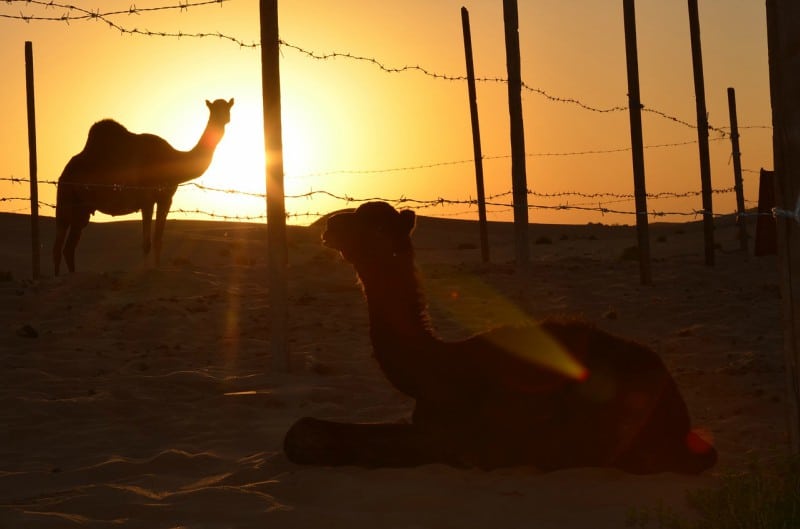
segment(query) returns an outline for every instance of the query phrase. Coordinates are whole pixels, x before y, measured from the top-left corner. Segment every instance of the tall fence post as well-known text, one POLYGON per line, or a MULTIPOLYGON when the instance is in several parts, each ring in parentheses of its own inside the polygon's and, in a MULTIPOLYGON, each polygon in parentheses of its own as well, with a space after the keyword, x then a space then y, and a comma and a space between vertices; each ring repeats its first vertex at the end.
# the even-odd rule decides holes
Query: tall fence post
POLYGON ((284 198, 284 175, 282 141, 278 18, 277 0, 260 0, 261 51, 264 131, 266 161, 267 214, 270 322, 270 350, 273 368, 278 371, 288 371, 290 367, 288 345, 288 297, 286 220, 284 198))
POLYGON ((731 134, 732 153, 734 173, 734 186, 736 195, 737 211, 737 221, 739 236, 741 250, 747 255, 748 248, 744 198, 740 148, 739 141, 739 135, 735 91, 732 86, 727 89, 731 134))
POLYGON ((715 262, 714 226, 713 215, 711 175, 708 133, 708 121, 705 94, 698 6, 698 0, 688 0, 691 44, 695 90, 696 96, 697 125, 702 193, 703 217, 705 252, 705 264, 712 267, 715 262))
POLYGON ((38 214, 38 170, 35 116, 35 102, 34 83, 32 42, 26 40, 24 49, 25 53, 28 131, 29 157, 30 185, 30 210, 32 257, 32 279, 38 279, 40 275, 40 244, 38 214))
POLYGON ((519 22, 517 0, 503 0, 506 59, 508 75, 508 91, 512 162, 512 187, 514 210, 515 256, 517 265, 523 265, 529 263, 528 226, 528 193, 526 171, 525 147, 521 92, 522 87, 519 36, 518 28, 519 22))
POLYGON ((773 129, 773 146, 776 182, 776 205, 783 213, 778 216, 778 257, 781 281, 781 290, 788 399, 788 419, 790 446, 794 454, 800 453, 800 101, 797 97, 800 89, 800 4, 795 0, 766 0, 767 14, 768 46, 773 129))
POLYGON ((462 6, 461 11, 463 37, 464 41, 470 110, 471 119, 476 180, 479 221, 479 228, 482 262, 488 263, 490 258, 484 184, 481 140, 473 59, 470 23, 468 9, 462 6))
POLYGON ((641 283, 647 285, 652 283, 650 256, 649 231, 647 208, 641 109, 635 12, 635 5, 634 0, 623 0, 624 19, 626 50, 631 141, 636 213, 636 219, 641 283))

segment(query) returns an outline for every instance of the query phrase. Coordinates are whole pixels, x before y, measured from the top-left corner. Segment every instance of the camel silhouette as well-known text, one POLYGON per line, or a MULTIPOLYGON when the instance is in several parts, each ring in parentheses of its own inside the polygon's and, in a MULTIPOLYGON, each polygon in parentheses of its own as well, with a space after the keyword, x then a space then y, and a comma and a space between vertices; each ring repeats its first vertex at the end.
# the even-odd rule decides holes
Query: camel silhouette
POLYGON ((90 128, 85 146, 82 151, 70 159, 58 181, 56 211, 56 236, 52 251, 55 275, 59 274, 62 249, 69 272, 75 272, 75 251, 83 229, 88 225, 90 216, 98 211, 115 216, 142 211, 142 250, 146 257, 151 249, 151 222, 154 208, 157 204, 155 228, 152 241, 156 267, 160 262, 163 234, 166 218, 178 185, 201 176, 210 165, 214 152, 224 133, 225 126, 230 120, 230 110, 235 100, 218 99, 213 102, 205 101, 210 113, 208 123, 196 146, 189 151, 177 151, 164 138, 151 134, 134 134, 115 121, 107 119, 97 122, 90 128))
POLYGON ((590 466, 612 467, 639 474, 669 471, 696 475, 715 464, 717 451, 691 428, 687 407, 671 375, 653 350, 576 320, 550 320, 517 327, 499 327, 458 342, 441 341, 433 332, 415 268, 411 236, 416 216, 411 210, 398 211, 382 201, 363 204, 353 212, 335 214, 328 221, 322 241, 354 266, 366 296, 374 356, 388 379, 397 389, 416 400, 411 423, 371 424, 346 424, 306 417, 295 422, 284 438, 284 451, 292 462, 303 464, 385 467, 439 463, 488 469, 529 464, 544 470, 590 466))

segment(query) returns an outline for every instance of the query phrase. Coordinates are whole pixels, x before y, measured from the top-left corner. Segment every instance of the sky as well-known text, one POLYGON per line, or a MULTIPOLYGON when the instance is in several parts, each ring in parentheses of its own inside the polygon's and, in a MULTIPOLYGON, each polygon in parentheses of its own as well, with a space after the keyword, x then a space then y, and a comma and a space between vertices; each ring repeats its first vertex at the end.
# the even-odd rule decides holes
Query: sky
MULTIPOLYGON (((202 5, 192 0, 26 2, 0 1, 0 64, 4 73, 0 89, 6 125, 0 133, 0 211, 30 211, 24 42, 33 42, 40 215, 54 215, 55 183, 69 158, 82 150, 91 124, 112 117, 132 131, 158 134, 182 151, 194 147, 209 117, 204 100, 235 98, 230 123, 206 174, 176 192, 170 218, 265 220, 265 189, 258 0, 230 0, 202 5), (106 14, 135 7, 136 13, 106 14), (81 20, 87 12, 101 16, 81 20)), ((363 198, 402 199, 421 214, 475 220, 478 208, 467 203, 477 196, 466 81, 439 78, 466 75, 460 9, 469 9, 476 76, 487 79, 506 78, 502 0, 406 0, 400 3, 369 0, 279 0, 282 110, 286 204, 289 224, 308 224, 327 212, 356 205, 363 198), (433 206, 424 202, 440 199, 462 203, 433 206), (318 58, 334 52, 372 60, 343 57, 318 58)), ((530 222, 635 224, 622 0, 519 0, 522 79, 533 90, 522 90, 530 222)), ((645 171, 651 222, 697 220, 701 204, 696 116, 687 1, 640 0, 636 3, 641 96, 644 112, 645 171)), ((773 167, 764 0, 699 0, 708 123, 721 130, 729 126, 727 87, 736 89, 746 206, 757 205, 758 169, 773 167)), ((479 80, 477 93, 489 220, 511 220, 511 174, 507 84, 479 80)), ((710 148, 715 214, 736 211, 730 139, 711 131, 710 148)), ((136 218, 95 214, 94 221, 136 218)))

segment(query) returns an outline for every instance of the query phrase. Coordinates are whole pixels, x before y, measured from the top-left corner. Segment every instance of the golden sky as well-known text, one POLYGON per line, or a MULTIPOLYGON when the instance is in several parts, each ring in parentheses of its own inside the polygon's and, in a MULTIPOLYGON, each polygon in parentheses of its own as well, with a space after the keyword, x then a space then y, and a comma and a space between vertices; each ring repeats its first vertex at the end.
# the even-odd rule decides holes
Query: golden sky
MULTIPOLYGON (((54 215, 55 182, 69 158, 81 150, 91 124, 112 117, 132 131, 158 134, 180 149, 192 148, 209 118, 204 100, 236 98, 232 118, 209 170, 195 182, 205 186, 261 194, 265 191, 260 66, 258 0, 229 0, 219 4, 106 16, 121 29, 185 34, 181 37, 132 35, 99 20, 45 21, 40 19, 129 9, 130 3, 66 0, 56 8, 25 2, 0 2, 0 55, 4 74, 0 89, 6 123, 0 130, 0 198, 28 197, 28 183, 8 183, 7 178, 29 178, 25 84, 24 41, 33 41, 41 214, 54 215)), ((282 46, 281 66, 286 194, 294 196, 318 190, 349 197, 470 200, 476 196, 466 82, 437 79, 417 70, 389 74, 371 62, 348 58, 316 59, 290 46, 282 46)), ((388 67, 419 66, 438 75, 463 76, 465 71, 460 9, 464 4, 470 11, 476 75, 488 78, 506 78, 502 0, 408 0, 401 2, 365 0, 280 0, 279 32, 284 42, 318 54, 337 52, 372 58, 388 67)), ((633 199, 580 196, 598 193, 633 194, 628 112, 598 112, 523 90, 528 188, 539 194, 581 193, 555 197, 529 196, 529 205, 604 208, 634 212, 633 199)), ((519 0, 522 79, 528 86, 599 109, 628 105, 622 0, 519 0)), ((765 9, 761 0, 699 0, 709 123, 718 128, 729 126, 726 88, 736 88, 740 126, 742 157, 747 206, 757 202, 758 168, 772 166, 765 9)), ((637 16, 642 105, 693 124, 696 118, 687 4, 682 0, 638 0, 637 16)), ((647 191, 653 193, 700 191, 697 130, 650 112, 643 114, 647 191)), ((507 85, 497 82, 479 82, 478 91, 487 196, 511 191, 507 85)), ((201 190, 187 185, 177 191, 170 218, 186 217, 177 210, 198 210, 219 215, 264 217, 264 198, 201 190)), ((534 209, 528 214, 531 222, 568 223, 600 222, 634 224, 633 216, 572 209, 534 209)), ((313 198, 286 199, 290 223, 307 224, 325 212, 353 204, 316 194, 313 198)), ((712 188, 721 190, 733 187, 730 141, 711 133, 712 188)), ((685 213, 651 220, 693 220, 702 203, 699 196, 686 199, 650 199, 649 211, 685 213)), ((476 207, 457 205, 419 209, 420 214, 477 218, 476 207)), ((509 196, 500 196, 488 207, 490 220, 510 220, 509 196)), ((733 192, 714 195, 715 213, 731 213, 736 208, 733 192)), ((178 6, 186 1, 152 0, 135 2, 136 9, 178 6)), ((0 211, 30 211, 25 200, 0 201, 0 211)), ((94 221, 112 219, 96 213, 94 221)))

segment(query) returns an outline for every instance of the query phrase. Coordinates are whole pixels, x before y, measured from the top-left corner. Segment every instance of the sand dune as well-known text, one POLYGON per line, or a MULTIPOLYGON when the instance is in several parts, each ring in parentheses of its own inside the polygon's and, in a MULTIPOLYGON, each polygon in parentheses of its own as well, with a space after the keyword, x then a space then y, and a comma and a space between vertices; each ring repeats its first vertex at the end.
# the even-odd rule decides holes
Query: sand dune
POLYGON ((0 272, 9 272, 12 279, 0 282, 0 423, 0 528, 50 528, 453 527, 619 528, 632 508, 663 503, 684 511, 686 489, 713 485, 722 473, 735 471, 785 445, 783 358, 775 258, 747 258, 738 251, 733 224, 719 220, 716 235, 720 248, 714 269, 702 265, 702 228, 697 224, 665 224, 652 226, 654 286, 640 286, 636 262, 619 258, 636 240, 633 228, 606 226, 531 226, 532 265, 516 273, 512 263, 511 225, 491 225, 492 264, 480 264, 476 223, 422 218, 415 236, 422 277, 427 289, 434 325, 448 339, 526 316, 578 315, 608 330, 647 343, 660 352, 684 392, 695 423, 710 433, 721 454, 717 468, 697 478, 673 475, 633 476, 607 469, 576 469, 545 474, 528 467, 487 472, 434 465, 411 469, 308 468, 289 464, 281 450, 282 436, 295 419, 307 415, 347 421, 396 421, 408 416, 412 403, 388 385, 370 356, 365 305, 350 266, 319 244, 319 227, 290 227, 290 342, 293 373, 273 373, 268 351, 270 328, 264 226, 169 220, 162 269, 152 270, 139 257, 139 223, 128 222, 89 225, 77 253, 78 274, 53 278, 48 255, 53 232, 52 219, 43 219, 42 279, 31 282, 28 217, 0 214, 4 240, 0 250, 0 272))

